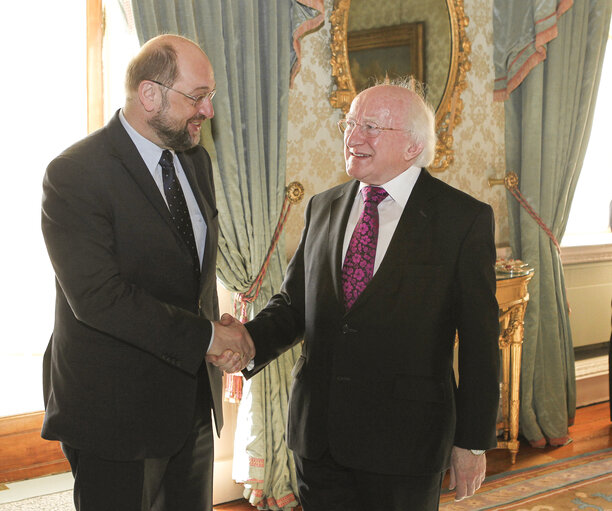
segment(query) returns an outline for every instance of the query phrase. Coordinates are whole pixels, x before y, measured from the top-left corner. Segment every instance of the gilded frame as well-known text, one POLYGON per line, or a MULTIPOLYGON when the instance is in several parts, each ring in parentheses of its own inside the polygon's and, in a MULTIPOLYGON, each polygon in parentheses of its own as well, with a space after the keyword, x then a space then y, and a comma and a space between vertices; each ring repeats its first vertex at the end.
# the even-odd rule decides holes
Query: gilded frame
POLYGON ((410 73, 420 82, 424 82, 424 58, 423 54, 424 42, 424 22, 414 22, 378 28, 370 29, 347 33, 347 50, 360 64, 364 64, 369 71, 362 75, 355 77, 355 66, 350 70, 355 85, 358 89, 361 81, 365 85, 368 81, 368 75, 375 74, 382 79, 384 75, 383 69, 376 71, 370 67, 372 62, 379 62, 372 58, 372 52, 389 62, 388 58, 395 59, 399 58, 406 64, 400 74, 404 75, 410 73))
MULTIPOLYGON (((439 172, 446 170, 454 160, 453 139, 453 128, 461 122, 463 107, 461 96, 467 85, 466 76, 471 66, 469 59, 471 44, 467 37, 465 29, 469 22, 464 10, 463 0, 446 0, 451 28, 451 59, 448 77, 444 93, 436 112, 437 145, 435 158, 429 170, 439 172)), ((334 0, 334 7, 330 16, 331 28, 331 66, 336 88, 330 95, 330 102, 333 107, 341 109, 345 114, 349 110, 351 101, 357 95, 349 65, 347 41, 348 18, 351 0, 334 0)))

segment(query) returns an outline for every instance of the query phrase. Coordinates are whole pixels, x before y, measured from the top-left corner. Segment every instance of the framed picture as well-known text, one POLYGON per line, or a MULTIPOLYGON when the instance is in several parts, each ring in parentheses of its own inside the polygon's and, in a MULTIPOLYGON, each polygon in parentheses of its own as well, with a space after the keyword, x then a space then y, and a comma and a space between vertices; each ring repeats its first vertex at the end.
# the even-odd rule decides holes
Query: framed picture
POLYGON ((424 22, 414 22, 371 29, 349 32, 347 36, 347 45, 350 69, 357 93, 373 84, 375 80, 384 80, 387 75, 390 79, 410 75, 421 82, 425 82, 424 61, 424 22))

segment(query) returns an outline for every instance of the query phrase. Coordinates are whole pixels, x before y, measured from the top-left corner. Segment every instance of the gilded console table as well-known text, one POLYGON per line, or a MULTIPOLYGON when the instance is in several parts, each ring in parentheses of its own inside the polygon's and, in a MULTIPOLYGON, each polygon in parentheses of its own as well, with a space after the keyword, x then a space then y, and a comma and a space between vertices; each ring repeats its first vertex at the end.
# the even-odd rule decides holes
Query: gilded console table
POLYGON ((533 275, 534 270, 522 264, 515 265, 498 265, 496 293, 499 309, 500 332, 499 343, 501 358, 500 411, 497 428, 498 434, 497 448, 510 449, 512 464, 515 463, 519 447, 518 435, 519 419, 521 363, 525 310, 529 297, 527 286, 533 275))

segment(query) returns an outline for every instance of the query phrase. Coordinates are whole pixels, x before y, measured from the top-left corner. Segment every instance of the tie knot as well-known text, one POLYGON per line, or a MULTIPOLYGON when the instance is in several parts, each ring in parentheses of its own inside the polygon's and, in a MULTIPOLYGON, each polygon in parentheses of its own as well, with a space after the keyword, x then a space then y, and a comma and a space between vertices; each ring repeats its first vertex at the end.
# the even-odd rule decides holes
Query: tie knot
POLYGON ((170 169, 174 167, 173 162, 173 157, 172 153, 168 150, 167 149, 163 151, 160 159, 159 164, 163 169, 170 169))
POLYGON ((388 192, 382 187, 367 186, 362 189, 362 193, 364 202, 370 202, 376 204, 378 204, 384 200, 388 196, 388 192))

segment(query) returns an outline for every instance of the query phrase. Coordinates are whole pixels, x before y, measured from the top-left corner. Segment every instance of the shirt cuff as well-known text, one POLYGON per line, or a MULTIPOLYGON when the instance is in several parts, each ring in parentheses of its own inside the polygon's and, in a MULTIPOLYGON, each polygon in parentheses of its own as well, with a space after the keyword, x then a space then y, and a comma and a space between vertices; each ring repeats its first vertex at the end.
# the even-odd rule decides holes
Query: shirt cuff
POLYGON ((208 354, 212 346, 213 341, 214 337, 214 330, 215 332, 214 322, 210 321, 211 325, 211 336, 209 341, 209 345, 206 353, 208 354))

